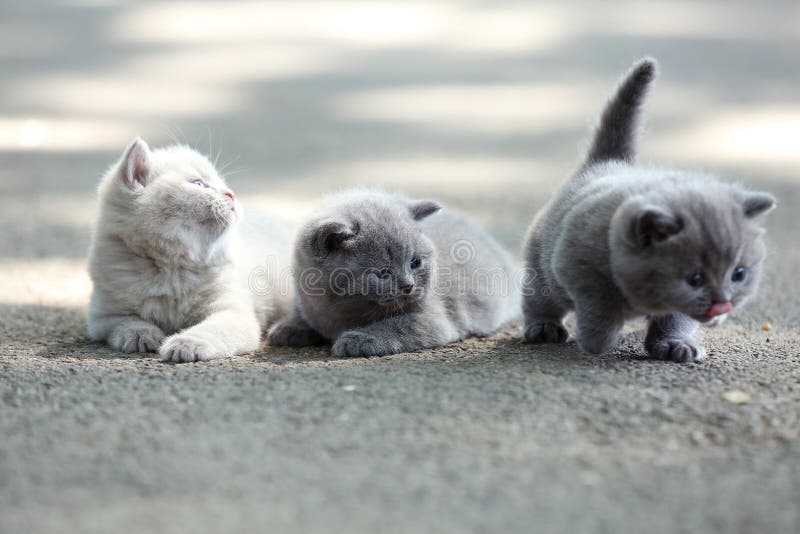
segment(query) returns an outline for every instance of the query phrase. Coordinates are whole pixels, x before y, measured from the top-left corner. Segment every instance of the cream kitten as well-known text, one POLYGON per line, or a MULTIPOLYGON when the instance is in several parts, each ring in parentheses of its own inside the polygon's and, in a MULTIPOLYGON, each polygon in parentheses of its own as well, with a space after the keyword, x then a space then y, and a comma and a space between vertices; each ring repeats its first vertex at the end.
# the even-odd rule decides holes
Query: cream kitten
POLYGON ((111 347, 124 352, 158 352, 164 361, 185 362, 214 359, 252 351, 258 348, 262 330, 284 314, 291 299, 287 289, 282 291, 277 281, 290 262, 290 241, 287 231, 274 223, 264 222, 257 228, 239 228, 243 208, 207 158, 184 145, 152 150, 138 137, 102 179, 99 188, 100 209, 90 254, 90 273, 94 286, 89 309, 88 329, 91 339, 106 341, 111 347))

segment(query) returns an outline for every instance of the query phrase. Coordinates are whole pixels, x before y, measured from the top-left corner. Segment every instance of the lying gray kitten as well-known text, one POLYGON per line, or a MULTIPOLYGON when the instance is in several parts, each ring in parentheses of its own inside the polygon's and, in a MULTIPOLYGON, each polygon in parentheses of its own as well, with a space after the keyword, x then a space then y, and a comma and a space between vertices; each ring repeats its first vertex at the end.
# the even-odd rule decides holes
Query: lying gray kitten
POLYGON ((524 300, 525 338, 528 342, 565 342, 568 335, 561 322, 570 309, 576 312, 578 345, 587 352, 599 355, 614 348, 625 319, 643 315, 650 316, 645 346, 651 356, 684 363, 704 359, 705 351, 693 338, 698 322, 706 323, 742 305, 757 289, 765 248, 758 218, 773 208, 776 200, 768 194, 751 192, 704 175, 666 169, 633 167, 640 108, 657 69, 654 60, 644 59, 632 68, 605 109, 585 163, 535 219, 529 231, 525 247, 526 266, 536 274, 526 279, 524 300))
POLYGON ((282 264, 288 268, 290 254, 289 233, 276 223, 249 224, 246 232, 239 224, 243 208, 207 158, 186 146, 172 146, 152 151, 142 139, 136 139, 103 178, 99 188, 100 209, 90 255, 90 273, 94 286, 89 309, 88 330, 92 339, 105 341, 115 349, 125 352, 158 352, 164 360, 179 362, 214 359, 258 349, 263 327, 270 325, 290 308, 290 295, 278 287, 282 264))
POLYGON ((418 201, 376 191, 354 190, 331 197, 301 230, 295 246, 294 265, 297 284, 294 315, 277 324, 268 334, 269 343, 278 345, 301 346, 333 342, 332 353, 337 356, 373 356, 409 351, 442 345, 471 336, 488 335, 516 316, 519 309, 519 291, 512 281, 512 262, 508 253, 483 229, 458 215, 440 212, 439 204, 426 200, 418 201))

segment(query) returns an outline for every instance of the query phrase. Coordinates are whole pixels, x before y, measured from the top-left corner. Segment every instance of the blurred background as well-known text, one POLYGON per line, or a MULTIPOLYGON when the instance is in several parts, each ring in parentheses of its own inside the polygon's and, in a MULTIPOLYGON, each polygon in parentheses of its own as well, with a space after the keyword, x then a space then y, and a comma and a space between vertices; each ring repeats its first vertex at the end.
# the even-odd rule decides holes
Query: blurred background
MULTIPOLYGON (((180 521, 203 523, 197 507, 232 507, 255 486, 271 497, 280 524, 302 524, 319 505, 370 527, 413 524, 499 525, 525 530, 529 492, 540 496, 538 512, 564 528, 572 520, 553 503, 572 509, 574 492, 620 521, 637 512, 643 524, 668 525, 674 516, 658 506, 665 497, 692 511, 686 524, 745 532, 754 513, 797 526, 800 513, 752 485, 776 480, 792 491, 773 491, 790 502, 800 491, 788 468, 797 464, 797 450, 778 446, 797 439, 797 384, 790 385, 798 322, 797 288, 800 143, 800 4, 797 0, 603 1, 576 0, 244 1, 0 0, 0 430, 0 515, 29 501, 31 521, 58 531, 62 517, 80 525, 82 510, 91 508, 99 526, 129 522, 178 532, 180 521), (481 361, 481 344, 451 349, 480 363, 448 366, 445 359, 420 354, 383 362, 330 363, 322 357, 263 356, 214 366, 163 367, 145 360, 121 360, 85 340, 83 315, 90 290, 85 264, 98 179, 137 134, 153 147, 181 141, 215 157, 246 208, 264 210, 296 225, 325 193, 360 184, 436 198, 482 222, 517 255, 526 226, 553 189, 576 167, 604 100, 633 61, 647 54, 660 60, 661 75, 648 103, 641 160, 701 169, 775 193, 781 204, 768 223, 771 254, 761 295, 722 329, 725 347, 752 355, 765 321, 787 333, 779 352, 746 380, 778 384, 769 400, 735 417, 706 398, 682 404, 671 395, 689 383, 696 394, 739 380, 752 361, 713 359, 709 366, 692 372, 620 356, 608 363, 536 354, 509 343, 481 361), (331 374, 344 384, 373 382, 380 391, 360 402, 362 420, 333 408, 341 393, 331 374), (208 406, 219 378, 236 386, 216 413, 208 406), (378 425, 383 417, 397 427, 374 427, 363 441, 349 430, 356 420, 378 425), (670 489, 650 488, 654 466, 663 460, 679 467, 658 473, 670 489), (239 391, 277 397, 249 410, 239 391), (180 504, 176 523, 148 523, 151 506, 168 519, 180 504), (220 483, 227 493, 219 505, 202 489, 220 483), (765 443, 776 448, 775 463, 751 452, 765 443), (410 389, 392 390, 397 373, 409 373, 410 389), (766 476, 753 479, 736 474, 743 464, 766 476), (653 380, 643 401, 633 390, 644 380, 653 380), (599 476, 616 482, 615 491, 598 490, 599 476), (633 443, 646 444, 619 459, 617 449, 633 443), (326 401, 302 396, 331 387, 326 401), (722 449, 746 433, 749 445, 722 449), (569 470, 557 471, 562 452, 569 457, 569 470), (579 390, 559 397, 548 392, 574 386, 579 390), (441 364, 445 379, 423 374, 441 364), (328 448, 316 451, 319 436, 330 436, 328 448), (571 386, 555 378, 573 372, 571 386), (703 464, 704 450, 719 456, 703 464), (616 400, 623 390, 635 400, 616 400), (192 466, 191 453, 205 459, 192 466), (685 487, 683 473, 696 477, 685 487)), ((238 524, 232 512, 215 523, 219 530, 238 524)))
POLYGON ((800 68, 798 64, 800 5, 795 1, 540 2, 478 0, 406 2, 374 1, 173 1, 66 0, 61 2, 2 1, 0 11, 0 155, 1 221, 7 230, 0 238, 4 269, 32 273, 32 268, 75 273, 73 303, 85 300, 86 280, 81 277, 95 207, 93 191, 98 179, 134 136, 141 135, 153 146, 182 141, 221 159, 230 184, 249 207, 265 210, 296 224, 315 204, 320 194, 353 185, 377 186, 421 196, 433 196, 487 224, 516 253, 528 222, 555 185, 574 169, 586 145, 589 129, 617 79, 636 58, 651 54, 661 62, 661 77, 648 105, 642 159, 702 168, 750 183, 778 181, 775 190, 795 182, 800 166, 800 68))

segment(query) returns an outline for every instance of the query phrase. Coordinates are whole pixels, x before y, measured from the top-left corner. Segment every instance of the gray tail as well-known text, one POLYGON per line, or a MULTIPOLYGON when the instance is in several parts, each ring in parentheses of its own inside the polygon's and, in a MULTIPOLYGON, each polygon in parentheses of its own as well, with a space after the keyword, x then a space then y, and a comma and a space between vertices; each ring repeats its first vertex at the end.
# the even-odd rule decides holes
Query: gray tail
POLYGON ((605 108, 588 154, 586 163, 590 165, 610 160, 634 161, 636 154, 640 114, 641 108, 652 82, 656 78, 657 62, 650 58, 644 58, 636 63, 624 78, 605 108))

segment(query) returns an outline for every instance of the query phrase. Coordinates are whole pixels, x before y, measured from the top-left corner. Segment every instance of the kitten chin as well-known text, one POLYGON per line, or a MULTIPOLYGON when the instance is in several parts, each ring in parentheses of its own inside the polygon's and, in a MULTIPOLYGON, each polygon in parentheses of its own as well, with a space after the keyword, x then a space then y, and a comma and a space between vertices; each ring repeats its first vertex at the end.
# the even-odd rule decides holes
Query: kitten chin
POLYGON ((513 268, 509 255, 482 228, 459 216, 440 211, 439 205, 433 201, 416 200, 372 190, 353 190, 331 197, 300 231, 294 254, 297 285, 294 315, 275 326, 268 335, 272 343, 298 346, 328 341, 333 343, 332 352, 338 356, 374 356, 438 346, 474 335, 484 335, 494 332, 518 313, 519 300, 517 288, 512 285, 513 268), (483 271, 496 274, 507 284, 459 286, 458 280, 477 280, 483 271), (469 257, 455 256, 452 251, 459 243, 470 249, 469 257))
POLYGON ((770 194, 751 192, 706 175, 684 171, 634 166, 641 107, 656 73, 655 62, 646 58, 633 67, 605 108, 588 155, 576 175, 566 182, 532 225, 525 243, 526 265, 536 273, 527 283, 524 305, 526 341, 533 342, 563 342, 568 337, 562 323, 565 313, 576 312, 578 345, 588 353, 604 353, 614 348, 625 320, 642 314, 650 317, 645 347, 652 356, 683 362, 697 361, 706 355, 692 337, 698 323, 718 323, 757 291, 765 250, 760 219, 776 205, 770 194))
POLYGON ((258 348, 262 328, 279 317, 288 308, 289 294, 278 292, 281 267, 289 264, 289 235, 278 224, 270 223, 255 233, 239 225, 242 214, 241 205, 207 158, 186 146, 174 146, 153 150, 141 139, 135 139, 101 181, 99 191, 100 210, 94 232, 89 262, 93 291, 89 308, 88 329, 91 338, 103 341, 122 352, 158 352, 164 360, 175 362, 205 360, 249 352, 258 348), (252 291, 250 278, 266 257, 272 259, 272 270, 262 272, 267 280, 260 280, 259 291, 252 291))

